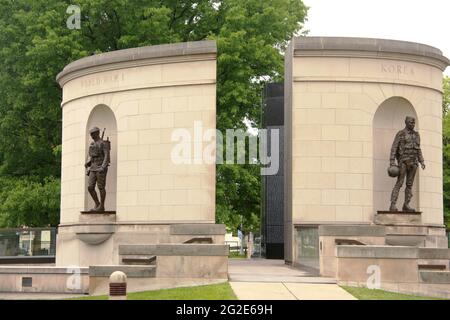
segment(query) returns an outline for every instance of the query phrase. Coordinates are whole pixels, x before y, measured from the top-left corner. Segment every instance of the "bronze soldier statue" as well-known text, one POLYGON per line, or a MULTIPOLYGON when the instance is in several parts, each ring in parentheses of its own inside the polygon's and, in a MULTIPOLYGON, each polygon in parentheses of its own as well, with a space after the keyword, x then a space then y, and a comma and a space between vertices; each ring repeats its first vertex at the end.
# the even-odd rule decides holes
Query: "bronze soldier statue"
POLYGON ((415 118, 407 116, 405 120, 406 127, 397 133, 391 149, 390 158, 390 166, 389 170, 396 169, 399 171, 390 176, 397 176, 397 181, 392 191, 391 200, 390 211, 398 211, 396 205, 400 189, 401 188, 406 177, 405 199, 402 210, 409 212, 413 212, 416 210, 409 206, 412 196, 412 187, 419 162, 424 170, 425 166, 424 160, 420 146, 420 136, 418 132, 414 130, 415 124, 415 118), (397 169, 396 167, 395 160, 397 160, 397 169))
POLYGON ((106 188, 105 190, 107 173, 110 160, 110 144, 109 139, 103 141, 104 131, 100 138, 100 130, 98 127, 94 127, 89 131, 93 140, 89 147, 89 157, 84 167, 87 169, 88 183, 88 190, 95 203, 95 207, 89 211, 101 212, 105 211, 106 188), (99 201, 95 187, 97 184, 100 194, 100 201, 99 201))

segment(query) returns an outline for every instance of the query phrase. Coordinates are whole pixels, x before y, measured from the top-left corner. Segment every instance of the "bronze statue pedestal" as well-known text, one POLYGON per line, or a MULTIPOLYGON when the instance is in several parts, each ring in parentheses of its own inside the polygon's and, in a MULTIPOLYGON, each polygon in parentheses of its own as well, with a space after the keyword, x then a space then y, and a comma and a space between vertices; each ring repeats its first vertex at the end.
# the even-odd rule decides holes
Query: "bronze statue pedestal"
POLYGON ((374 220, 375 224, 385 226, 386 233, 385 240, 387 245, 399 246, 424 247, 428 232, 428 228, 422 224, 422 212, 398 211, 378 211, 374 220))
POLYGON ((87 244, 92 245, 97 245, 102 243, 109 239, 115 232, 116 228, 115 222, 116 222, 116 211, 104 211, 100 212, 92 211, 80 211, 79 221, 80 223, 77 227, 76 234, 79 239, 87 244))
POLYGON ((414 212, 406 211, 377 211, 374 220, 375 224, 382 225, 422 225, 422 217, 421 219, 422 212, 418 211, 414 212))

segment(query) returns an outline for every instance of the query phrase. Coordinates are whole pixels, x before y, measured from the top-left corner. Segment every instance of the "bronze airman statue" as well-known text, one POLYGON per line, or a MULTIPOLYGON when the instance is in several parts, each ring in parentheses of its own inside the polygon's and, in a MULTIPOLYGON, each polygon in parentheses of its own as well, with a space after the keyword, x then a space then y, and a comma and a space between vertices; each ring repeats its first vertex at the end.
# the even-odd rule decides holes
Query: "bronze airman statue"
POLYGON ((96 206, 89 211, 101 212, 105 211, 106 188, 106 179, 109 163, 110 165, 110 143, 109 139, 103 141, 104 131, 100 138, 100 129, 97 127, 93 127, 89 132, 93 140, 89 147, 89 157, 86 163, 85 162, 86 173, 88 177, 88 190, 96 206), (99 201, 95 187, 97 184, 100 194, 100 201, 99 201))
POLYGON ((415 210, 409 206, 412 196, 412 188, 418 165, 420 162, 422 169, 425 169, 425 165, 424 160, 420 146, 420 136, 418 132, 414 130, 415 124, 415 118, 407 116, 405 120, 406 127, 397 133, 391 149, 390 158, 390 165, 389 172, 391 176, 397 176, 397 181, 392 191, 391 200, 390 211, 398 211, 396 204, 400 190, 406 177, 405 199, 402 210, 408 212, 414 212, 415 210), (391 175, 391 171, 396 173, 391 175), (395 160, 397 160, 397 164, 396 166, 395 160))

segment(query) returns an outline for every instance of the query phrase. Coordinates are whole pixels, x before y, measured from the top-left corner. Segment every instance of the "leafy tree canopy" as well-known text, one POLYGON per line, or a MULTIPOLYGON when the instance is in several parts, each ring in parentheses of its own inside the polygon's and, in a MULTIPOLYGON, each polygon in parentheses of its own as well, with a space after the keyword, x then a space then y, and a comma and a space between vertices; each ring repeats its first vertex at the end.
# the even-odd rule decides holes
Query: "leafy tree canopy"
MULTIPOLYGON (((46 177, 58 177, 60 172, 61 114, 61 91, 55 80, 56 75, 70 62, 92 54, 140 46, 208 39, 216 39, 218 46, 217 124, 218 129, 245 127, 242 120, 247 119, 253 125, 259 125, 262 84, 266 81, 282 81, 283 59, 282 52, 290 38, 301 29, 306 16, 307 9, 301 0, 146 0, 77 0, 81 10, 81 30, 68 29, 66 23, 69 16, 66 11, 71 2, 67 0, 0 0, 0 121, 0 174, 18 177, 31 175, 38 178, 41 183, 53 185, 46 177)), ((259 210, 259 172, 250 166, 239 166, 219 165, 217 172, 217 208, 220 221, 236 220, 228 215, 235 214, 245 216, 244 221, 249 221, 249 228, 256 224, 255 216, 259 210), (227 189, 239 191, 233 195, 225 193, 227 189)))

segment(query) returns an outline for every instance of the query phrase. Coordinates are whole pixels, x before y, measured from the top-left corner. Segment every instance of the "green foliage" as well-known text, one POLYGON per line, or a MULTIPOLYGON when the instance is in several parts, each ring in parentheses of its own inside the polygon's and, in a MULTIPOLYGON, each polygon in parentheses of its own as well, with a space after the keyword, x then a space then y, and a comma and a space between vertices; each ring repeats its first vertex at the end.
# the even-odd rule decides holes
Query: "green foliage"
MULTIPOLYGON (((65 0, 0 0, 0 133, 0 175, 20 177, 32 175, 42 182, 47 177, 58 177, 60 173, 61 117, 61 91, 55 80, 56 75, 71 61, 96 53, 155 44, 214 39, 218 43, 217 127, 222 130, 228 128, 245 128, 243 120, 247 119, 255 126, 259 125, 261 92, 264 82, 282 80, 283 60, 282 52, 288 40, 301 29, 307 10, 301 0, 163 0, 79 0, 75 3, 81 7, 81 30, 69 30, 65 24, 69 16, 65 11, 72 2, 65 0)), ((242 215, 246 230, 254 230, 258 224, 259 210, 259 168, 255 166, 219 166, 217 170, 217 211, 219 220, 236 226, 242 215), (227 189, 236 190, 235 194, 227 194, 227 189), (243 182, 243 177, 250 178, 248 182, 243 182)), ((9 219, 8 224, 30 218, 25 215, 20 219, 9 219)), ((24 198, 29 198, 33 193, 23 193, 24 198)), ((25 222, 30 225, 36 223, 33 219, 25 222)))
POLYGON ((446 76, 445 76, 443 80, 443 112, 444 116, 447 115, 448 112, 450 107, 450 77, 446 76))
POLYGON ((450 78, 445 76, 443 83, 443 124, 442 128, 443 130, 443 183, 444 213, 444 217, 445 223, 448 230, 450 227, 450 114, 448 110, 450 106, 450 78))
POLYGON ((0 182, 0 227, 14 227, 23 226, 32 227, 57 226, 59 219, 60 193, 60 181, 55 178, 46 178, 43 182, 39 182, 35 177, 9 178, 1 177, 0 182))
POLYGON ((259 166, 253 165, 223 165, 219 166, 217 174, 216 197, 216 219, 218 222, 225 223, 230 230, 235 232, 242 222, 244 233, 259 231, 260 201, 260 170, 259 166))

